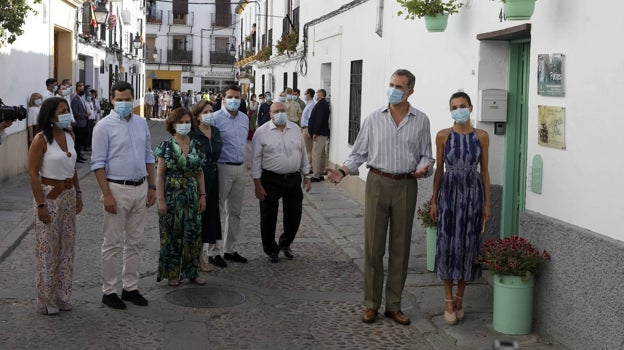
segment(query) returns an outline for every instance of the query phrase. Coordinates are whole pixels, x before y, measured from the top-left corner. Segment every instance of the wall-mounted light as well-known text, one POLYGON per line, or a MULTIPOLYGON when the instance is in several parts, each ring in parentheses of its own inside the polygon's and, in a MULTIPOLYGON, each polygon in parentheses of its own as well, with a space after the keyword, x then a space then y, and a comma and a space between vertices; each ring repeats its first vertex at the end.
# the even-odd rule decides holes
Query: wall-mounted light
POLYGON ((236 54, 236 49, 233 43, 230 43, 229 49, 229 53, 233 58, 236 54))
POLYGON ((104 3, 100 2, 97 7, 94 11, 96 23, 102 25, 106 24, 109 12, 103 4, 104 3))
POLYGON ((141 48, 143 44, 140 37, 138 33, 137 32, 132 42, 133 47, 136 51, 137 50, 141 48))

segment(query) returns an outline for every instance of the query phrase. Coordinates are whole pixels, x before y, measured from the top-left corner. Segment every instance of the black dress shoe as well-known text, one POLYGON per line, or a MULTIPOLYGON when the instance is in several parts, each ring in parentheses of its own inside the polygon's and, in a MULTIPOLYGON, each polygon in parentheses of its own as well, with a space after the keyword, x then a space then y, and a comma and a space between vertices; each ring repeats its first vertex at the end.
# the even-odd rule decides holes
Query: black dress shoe
POLYGON ((311 177, 310 180, 312 182, 320 182, 324 180, 325 179, 321 176, 322 177, 311 177))
POLYGON ((148 301, 138 292, 138 290, 129 291, 123 290, 122 293, 121 299, 124 300, 129 301, 136 305, 142 306, 146 306, 148 305, 148 301))
POLYGON ((116 293, 111 293, 113 294, 103 295, 102 299, 102 303, 113 309, 126 309, 126 304, 120 299, 116 293))
POLYGON ((268 259, 271 263, 275 263, 279 262, 279 253, 275 252, 273 253, 268 253, 268 259))
POLYGON ((222 268, 227 266, 227 264, 220 255, 216 255, 216 256, 208 258, 209 263, 210 263, 218 267, 222 267, 222 268))
POLYGON ((247 263, 248 260, 240 255, 236 252, 235 252, 231 254, 229 253, 224 253, 224 256, 225 260, 233 261, 234 262, 247 263))
POLYGON ((281 247, 281 249, 285 257, 289 259, 293 259, 294 256, 290 247, 281 247))

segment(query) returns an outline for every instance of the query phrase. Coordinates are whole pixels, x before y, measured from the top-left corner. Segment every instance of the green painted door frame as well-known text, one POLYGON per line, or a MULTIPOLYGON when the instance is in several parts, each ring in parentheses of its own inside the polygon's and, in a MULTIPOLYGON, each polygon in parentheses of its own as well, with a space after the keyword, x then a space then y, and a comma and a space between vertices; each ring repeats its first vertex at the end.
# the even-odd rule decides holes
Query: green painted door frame
POLYGON ((507 121, 506 132, 503 183, 501 226, 501 237, 505 237, 520 234, 519 220, 521 212, 525 210, 526 189, 527 149, 528 115, 528 93, 529 75, 530 41, 526 40, 510 41, 510 50, 507 121))

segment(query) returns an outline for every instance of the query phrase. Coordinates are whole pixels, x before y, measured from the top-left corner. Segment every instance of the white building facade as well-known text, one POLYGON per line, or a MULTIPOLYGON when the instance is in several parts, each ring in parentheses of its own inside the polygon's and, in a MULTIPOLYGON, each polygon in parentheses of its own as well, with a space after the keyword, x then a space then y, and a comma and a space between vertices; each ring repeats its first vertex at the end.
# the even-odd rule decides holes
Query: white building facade
MULTIPOLYGON (((486 234, 490 237, 518 234, 551 253, 552 259, 536 280, 534 331, 571 349, 621 348, 624 343, 623 311, 624 307, 624 268, 620 262, 624 251, 624 231, 619 228, 619 214, 624 213, 623 190, 614 182, 624 165, 614 157, 615 151, 623 148, 624 142, 619 133, 624 123, 617 106, 624 80, 621 47, 614 44, 624 27, 617 14, 624 10, 624 5, 613 1, 538 0, 533 16, 527 20, 512 21, 505 18, 500 1, 466 0, 459 13, 450 16, 446 32, 427 33, 423 19, 406 20, 396 14, 401 9, 394 0, 328 1, 267 0, 245 2, 238 9, 243 25, 238 30, 240 43, 252 30, 243 23, 257 22, 258 53, 266 45, 272 46, 271 58, 266 62, 255 58, 239 61, 240 71, 252 75, 251 92, 271 91, 278 94, 286 87, 326 89, 332 105, 330 162, 340 165, 350 152, 361 121, 372 111, 386 103, 385 90, 394 69, 405 68, 416 74, 416 86, 409 102, 429 115, 433 140, 437 131, 453 125, 447 105, 450 95, 459 90, 469 93, 474 104, 473 125, 490 133, 490 168, 494 217, 486 234), (492 102, 486 93, 491 89, 504 90, 507 106, 502 119, 485 120, 492 102), (277 54, 277 41, 289 30, 297 31, 298 41, 296 52, 277 54), (285 23, 286 16, 292 20, 295 30, 285 23), (539 83, 554 82, 548 89, 539 83)), ((352 178, 344 185, 362 198, 367 170, 363 167, 359 178, 352 178)))

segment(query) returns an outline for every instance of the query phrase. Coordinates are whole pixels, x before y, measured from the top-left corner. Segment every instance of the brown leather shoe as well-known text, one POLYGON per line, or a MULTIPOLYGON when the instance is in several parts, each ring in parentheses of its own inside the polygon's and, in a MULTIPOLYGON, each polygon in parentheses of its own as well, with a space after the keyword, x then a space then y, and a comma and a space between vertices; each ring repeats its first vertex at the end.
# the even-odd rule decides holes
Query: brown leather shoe
POLYGON ((384 315, 389 318, 391 318, 396 322, 403 325, 409 325, 411 321, 410 320, 407 316, 400 311, 385 311, 384 315))
POLYGON ((362 321, 365 323, 371 323, 375 322, 376 319, 378 314, 378 311, 374 309, 366 309, 363 314, 362 317, 362 321))

